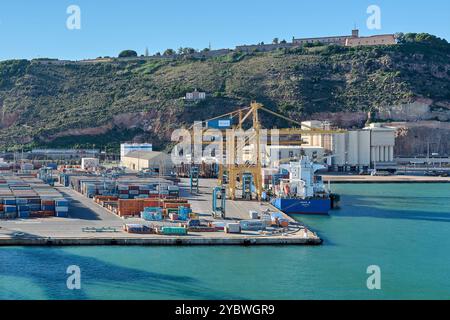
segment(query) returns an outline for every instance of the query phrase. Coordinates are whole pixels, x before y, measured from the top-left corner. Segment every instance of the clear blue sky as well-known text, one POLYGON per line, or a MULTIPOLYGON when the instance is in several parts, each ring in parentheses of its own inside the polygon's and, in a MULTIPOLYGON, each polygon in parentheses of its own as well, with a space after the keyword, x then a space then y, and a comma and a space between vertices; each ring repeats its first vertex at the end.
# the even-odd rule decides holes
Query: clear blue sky
POLYGON ((0 59, 47 57, 65 59, 75 59, 94 58, 98 56, 116 56, 122 49, 133 49, 142 55, 147 46, 151 54, 169 48, 176 49, 181 46, 203 49, 211 42, 212 48, 232 48, 240 44, 251 44, 263 41, 267 43, 276 37, 290 41, 293 36, 299 37, 349 34, 355 24, 360 28, 362 36, 379 33, 412 32, 427 32, 450 40, 450 0, 409 1, 405 0, 262 0, 255 1, 249 0, 128 0, 124 1, 108 0, 0 0, 0 59), (371 3, 381 7, 382 29, 375 32, 366 28, 367 8, 371 3), (73 3, 81 8, 81 30, 70 30, 66 29, 67 7, 73 3))

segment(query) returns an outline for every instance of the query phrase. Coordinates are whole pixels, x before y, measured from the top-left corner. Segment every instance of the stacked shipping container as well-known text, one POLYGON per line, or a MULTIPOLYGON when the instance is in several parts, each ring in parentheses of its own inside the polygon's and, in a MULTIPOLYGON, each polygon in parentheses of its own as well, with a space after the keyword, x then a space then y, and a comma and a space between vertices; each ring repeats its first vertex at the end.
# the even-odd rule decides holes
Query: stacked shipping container
POLYGON ((5 218, 10 219, 17 218, 24 218, 46 216, 61 216, 65 217, 68 215, 69 203, 58 191, 33 176, 25 176, 27 175, 16 176, 0 175, 0 218, 5 218), (63 212, 66 214, 59 214, 63 212), (57 202, 59 206, 56 206, 57 202))
POLYGON ((78 192, 90 198, 100 195, 114 195, 122 199, 149 198, 158 198, 179 197, 179 187, 174 185, 172 181, 156 178, 140 179, 124 176, 120 178, 112 180, 112 179, 99 176, 70 174, 65 173, 60 175, 60 182, 67 186, 71 187, 78 192))

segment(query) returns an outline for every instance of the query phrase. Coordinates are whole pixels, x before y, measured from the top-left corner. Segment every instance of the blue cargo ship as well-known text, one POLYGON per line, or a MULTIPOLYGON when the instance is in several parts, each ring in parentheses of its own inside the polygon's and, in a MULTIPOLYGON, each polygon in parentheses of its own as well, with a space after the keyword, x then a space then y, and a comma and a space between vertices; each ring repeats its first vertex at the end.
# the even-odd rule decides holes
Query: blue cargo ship
POLYGON ((273 205, 278 209, 287 214, 320 214, 324 215, 328 214, 332 207, 332 198, 316 199, 307 199, 285 198, 277 198, 272 201, 272 205, 273 205))
POLYGON ((328 214, 330 210, 337 207, 339 200, 339 196, 334 194, 330 193, 329 188, 325 187, 321 177, 315 174, 317 170, 321 169, 325 166, 314 163, 307 157, 302 157, 300 161, 296 162, 292 162, 284 168, 279 168, 289 171, 289 179, 280 179, 279 183, 276 187, 276 198, 271 201, 272 205, 286 214, 328 214))

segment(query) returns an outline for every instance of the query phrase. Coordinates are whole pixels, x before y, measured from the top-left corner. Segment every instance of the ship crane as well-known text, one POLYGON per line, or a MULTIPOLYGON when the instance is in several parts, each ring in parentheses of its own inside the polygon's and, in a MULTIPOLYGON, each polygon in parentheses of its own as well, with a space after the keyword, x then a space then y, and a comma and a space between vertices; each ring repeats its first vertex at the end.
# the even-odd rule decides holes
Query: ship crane
MULTIPOLYGON (((236 198, 237 180, 243 181, 243 177, 251 175, 256 193, 256 199, 260 200, 263 192, 262 169, 260 142, 262 126, 260 122, 259 113, 260 110, 287 121, 297 126, 292 128, 273 128, 280 137, 322 135, 328 135, 346 132, 343 130, 332 130, 312 128, 278 113, 266 108, 261 104, 253 101, 249 107, 244 108, 229 113, 206 120, 207 123, 213 120, 222 119, 226 117, 231 118, 238 117, 238 123, 231 129, 231 135, 222 135, 222 141, 220 141, 228 153, 229 160, 225 165, 219 161, 219 173, 218 175, 219 185, 224 184, 224 174, 227 173, 228 187, 228 192, 229 198, 235 200, 236 198), (237 149, 242 146, 237 142, 237 138, 236 131, 242 129, 245 122, 252 119, 252 125, 249 130, 253 133, 246 138, 245 142, 256 146, 256 159, 251 163, 243 163, 236 158, 241 150, 237 149), (308 129, 301 129, 302 126, 308 129)), ((299 145, 303 144, 303 140, 290 138, 277 141, 275 145, 299 145)), ((202 141, 202 144, 209 144, 216 141, 202 141)), ((271 145, 271 139, 267 138, 267 143, 271 145)), ((202 134, 204 129, 202 125, 202 134)), ((191 129, 195 126, 191 126, 191 129)))

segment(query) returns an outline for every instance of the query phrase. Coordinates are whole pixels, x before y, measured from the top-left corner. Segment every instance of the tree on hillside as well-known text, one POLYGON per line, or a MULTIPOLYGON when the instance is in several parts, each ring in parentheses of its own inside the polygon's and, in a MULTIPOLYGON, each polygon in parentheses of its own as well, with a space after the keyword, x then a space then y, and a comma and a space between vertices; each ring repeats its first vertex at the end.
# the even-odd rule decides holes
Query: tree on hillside
POLYGON ((182 54, 189 55, 187 54, 192 54, 196 52, 196 50, 192 48, 186 47, 188 48, 183 48, 182 54))
POLYGON ((187 55, 195 53, 197 51, 194 48, 186 47, 185 48, 181 47, 177 50, 177 53, 180 55, 187 55))
POLYGON ((272 43, 274 44, 278 44, 279 42, 279 37, 278 39, 277 37, 273 39, 272 43))
POLYGON ((284 39, 280 42, 282 44, 286 44, 288 42, 284 39))
POLYGON ((399 43, 426 43, 441 46, 446 46, 449 44, 446 40, 427 33, 398 33, 397 32, 396 37, 399 43))
POLYGON ((125 50, 121 52, 118 57, 120 58, 137 57, 138 55, 136 51, 132 50, 125 50))
POLYGON ((163 54, 165 56, 171 56, 176 54, 174 50, 169 48, 170 49, 166 49, 163 54))

